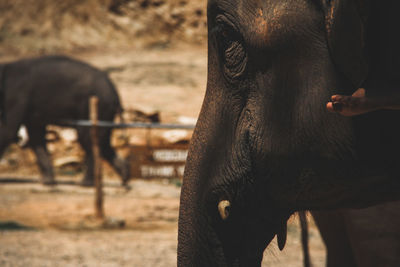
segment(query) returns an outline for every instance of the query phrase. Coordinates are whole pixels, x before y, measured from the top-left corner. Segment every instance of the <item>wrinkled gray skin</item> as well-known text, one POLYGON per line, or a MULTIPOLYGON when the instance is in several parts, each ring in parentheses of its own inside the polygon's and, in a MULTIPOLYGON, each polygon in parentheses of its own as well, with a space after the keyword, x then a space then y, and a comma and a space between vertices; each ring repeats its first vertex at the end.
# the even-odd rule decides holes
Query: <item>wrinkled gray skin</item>
MULTIPOLYGON (((350 94, 363 85, 369 95, 379 90, 398 88, 399 78, 391 69, 398 63, 399 55, 390 54, 398 49, 385 39, 395 26, 384 31, 375 12, 381 11, 377 5, 369 11, 367 2, 351 0, 323 1, 318 0, 208 0, 208 79, 206 93, 189 151, 181 195, 178 242, 178 266, 260 266, 264 250, 276 234, 282 249, 286 236, 286 221, 296 210, 362 207, 400 198, 399 156, 400 132, 397 126, 400 113, 396 111, 381 111, 351 118, 326 112, 325 104, 333 94, 350 94), (230 201, 221 212, 217 205, 223 200, 230 201), (379 32, 384 37, 374 36, 379 32)), ((390 6, 389 10, 398 10, 390 6)))
POLYGON ((363 267, 373 267, 378 266, 383 267, 400 266, 400 202, 394 202, 375 206, 365 209, 346 209, 334 211, 316 211, 312 212, 314 218, 318 227, 327 249, 327 267, 337 267, 335 266, 348 267, 358 266, 363 267))
MULTIPOLYGON (((61 125, 67 120, 87 120, 89 116, 89 98, 94 95, 99 97, 98 116, 99 120, 112 121, 117 113, 122 111, 117 91, 106 73, 84 63, 73 59, 61 56, 46 56, 40 58, 21 60, 0 65, 0 109, 2 117, 0 128, 0 157, 9 144, 17 141, 17 133, 21 125, 26 125, 29 137, 29 146, 33 149, 43 177, 41 181, 45 184, 55 184, 54 174, 50 157, 46 147, 46 125, 52 124, 61 125)), ((129 180, 129 166, 127 161, 117 156, 110 144, 111 128, 100 128, 98 132, 99 142, 102 157, 110 163, 121 176, 124 184, 129 180)), ((90 136, 90 127, 77 127, 78 140, 86 154, 85 161, 87 168, 82 185, 89 186, 94 184, 92 146, 90 136)))

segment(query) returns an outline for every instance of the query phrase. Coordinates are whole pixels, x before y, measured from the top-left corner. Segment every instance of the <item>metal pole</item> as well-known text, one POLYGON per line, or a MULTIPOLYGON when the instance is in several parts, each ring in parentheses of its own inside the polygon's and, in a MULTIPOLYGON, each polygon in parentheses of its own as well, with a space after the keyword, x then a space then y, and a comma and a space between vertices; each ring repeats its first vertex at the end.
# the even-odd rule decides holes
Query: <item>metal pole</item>
POLYGON ((92 144, 92 149, 94 169, 95 193, 95 214, 96 218, 100 219, 104 219, 103 197, 102 182, 102 172, 100 152, 98 141, 98 97, 92 96, 89 101, 89 106, 90 118, 92 125, 90 132, 92 144))
MULTIPOLYGON (((134 128, 157 129, 182 129, 191 130, 195 128, 195 125, 170 124, 152 123, 143 123, 139 122, 131 123, 116 123, 109 121, 100 121, 99 119, 97 127, 122 128, 134 128)), ((73 127, 77 126, 90 127, 92 126, 92 122, 89 120, 64 120, 61 125, 68 126, 73 126, 73 127)))

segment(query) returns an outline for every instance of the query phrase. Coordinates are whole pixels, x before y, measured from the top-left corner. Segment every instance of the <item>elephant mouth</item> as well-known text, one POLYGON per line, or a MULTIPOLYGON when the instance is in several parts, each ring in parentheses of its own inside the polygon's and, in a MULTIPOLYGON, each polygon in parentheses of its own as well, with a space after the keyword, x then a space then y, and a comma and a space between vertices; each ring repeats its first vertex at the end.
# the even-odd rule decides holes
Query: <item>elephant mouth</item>
POLYGON ((263 257, 264 253, 264 251, 271 242, 275 234, 274 234, 270 236, 273 236, 267 240, 263 240, 263 242, 259 241, 251 244, 244 245, 244 246, 240 248, 241 254, 236 257, 238 258, 233 257, 235 260, 230 264, 227 266, 254 267, 260 267, 262 264, 263 257))
MULTIPOLYGON (((280 250, 283 250, 286 242, 287 229, 286 222, 286 217, 282 220, 267 220, 262 216, 252 216, 248 214, 243 216, 245 218, 242 223, 241 229, 237 228, 236 229, 232 228, 227 231, 224 235, 218 235, 219 242, 218 242, 222 249, 224 258, 227 266, 236 266, 257 267, 261 266, 262 261, 265 249, 268 247, 273 240, 275 236, 277 236, 278 246, 280 250)), ((221 233, 221 229, 216 229, 216 233, 221 233)))

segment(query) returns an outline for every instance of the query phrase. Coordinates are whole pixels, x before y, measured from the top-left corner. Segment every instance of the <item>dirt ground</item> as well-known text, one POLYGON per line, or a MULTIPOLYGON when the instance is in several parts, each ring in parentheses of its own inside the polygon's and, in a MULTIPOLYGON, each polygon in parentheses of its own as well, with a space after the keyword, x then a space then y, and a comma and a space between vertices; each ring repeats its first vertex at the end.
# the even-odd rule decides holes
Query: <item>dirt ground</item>
MULTIPOLYGON (((176 266, 177 226, 180 187, 164 181, 144 181, 136 180, 130 183, 132 190, 126 191, 114 180, 108 180, 105 189, 105 212, 110 221, 124 221, 125 226, 106 229, 93 219, 93 189, 83 188, 66 182, 79 180, 70 177, 63 179, 57 179, 67 183, 50 188, 34 183, 0 184, 0 223, 0 266, 147 266, 168 267, 176 266)), ((293 217, 288 224, 288 242, 284 251, 280 253, 275 240, 266 251, 263 266, 293 267, 302 266, 300 235, 297 217, 293 217)), ((324 249, 315 226, 310 225, 310 244, 314 266, 324 266, 324 249)))
MULTIPOLYGON (((39 174, 31 152, 14 145, 6 153, 0 163, 0 266, 158 266, 176 266, 177 226, 180 188, 179 181, 146 181, 134 179, 130 184, 131 190, 127 191, 119 186, 119 180, 109 167, 105 165, 105 211, 108 218, 112 221, 124 220, 125 226, 112 229, 100 227, 97 221, 93 219, 93 189, 83 188, 76 185, 82 174, 80 170, 66 175, 62 170, 56 169, 59 185, 52 189, 33 182, 38 180, 39 174), (10 178, 14 179, 14 183, 5 183, 10 178)), ((130 49, 95 51, 70 54, 76 58, 81 59, 109 72, 118 89, 125 109, 138 109, 150 113, 156 111, 160 112, 162 122, 181 122, 186 119, 196 118, 199 112, 204 94, 206 82, 206 49, 185 46, 174 49, 158 49, 136 50, 130 49)), ((266 251, 263 266, 302 266, 300 235, 297 217, 292 217, 288 227, 288 242, 284 251, 280 252, 274 241, 266 251)), ((313 263, 315 267, 324 266, 325 254, 324 248, 316 228, 310 218, 310 244, 313 263)), ((72 142, 70 152, 53 148, 53 161, 71 154, 81 153, 76 143, 72 142)), ((132 143, 141 142, 143 133, 139 130, 129 130, 127 133, 132 143)), ((0 62, 16 58, 8 55, 0 58, 0 62)), ((114 137, 122 131, 115 131, 114 137)))

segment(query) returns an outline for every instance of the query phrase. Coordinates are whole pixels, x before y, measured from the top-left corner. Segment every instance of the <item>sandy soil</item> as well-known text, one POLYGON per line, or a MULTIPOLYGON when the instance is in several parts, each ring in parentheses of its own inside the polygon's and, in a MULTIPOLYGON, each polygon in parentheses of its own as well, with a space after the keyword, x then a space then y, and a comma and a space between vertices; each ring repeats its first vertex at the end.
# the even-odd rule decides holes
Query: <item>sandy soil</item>
MULTIPOLYGON (((57 180, 63 182, 55 188, 48 188, 36 183, 0 183, 0 222, 13 222, 33 229, 10 230, 3 227, 0 231, 0 266, 176 266, 177 225, 180 188, 172 181, 148 181, 132 180, 130 192, 118 186, 119 182, 112 170, 105 166, 106 185, 105 212, 110 219, 122 219, 126 222, 124 228, 110 229, 102 229, 93 217, 93 189, 82 188, 69 182, 78 182, 82 174, 79 170, 72 176, 61 177, 59 169, 57 180)), ((179 122, 182 116, 195 118, 199 112, 204 94, 206 81, 206 49, 183 48, 164 50, 133 50, 95 51, 71 55, 77 58, 87 61, 100 68, 108 71, 119 90, 124 107, 139 109, 147 112, 160 111, 163 122, 179 122)), ((287 246, 283 252, 278 251, 275 240, 266 251, 263 266, 302 266, 302 259, 298 221, 296 216, 289 221, 287 246)), ((0 179, 22 177, 38 180, 39 175, 32 153, 14 146, 5 155, 0 165, 0 179)), ((314 266, 324 266, 324 248, 317 230, 311 221, 310 243, 314 266)), ((52 159, 67 155, 69 151, 55 152, 52 159)), ((70 151, 75 154, 80 150, 76 143, 72 143, 70 151)), ((129 130, 128 135, 133 138, 138 135, 139 130, 129 130)), ((0 61, 13 58, 9 56, 0 61)))
POLYGON ((106 201, 105 210, 107 217, 116 220, 125 220, 126 226, 121 230, 103 229, 93 219, 93 190, 72 186, 58 186, 54 189, 49 189, 35 184, 23 185, 7 185, 1 186, 1 196, 0 221, 13 221, 25 226, 34 227, 30 230, 16 231, 0 231, 0 266, 173 266, 176 261, 176 229, 179 189, 173 186, 138 182, 133 184, 133 189, 128 193, 119 188, 106 188, 106 201))
MULTIPOLYGON (((7 266, 161 266, 176 266, 176 249, 178 210, 180 188, 165 181, 131 181, 131 191, 126 191, 114 180, 107 180, 105 190, 105 212, 110 221, 124 220, 126 226, 109 229, 102 227, 94 220, 93 189, 83 188, 74 185, 62 184, 54 188, 49 188, 36 183, 18 184, 0 184, 0 222, 4 223, 0 233, 0 266, 7 266), (14 222, 20 227, 26 227, 26 229, 5 229, 4 222, 14 222)), ((289 221, 287 246, 283 252, 278 251, 275 240, 266 251, 263 266, 302 266, 300 235, 297 216, 289 221)), ((324 266, 324 250, 315 226, 311 222, 310 242, 314 266, 324 266)), ((76 179, 58 177, 60 182, 64 183, 78 181, 76 179)))

